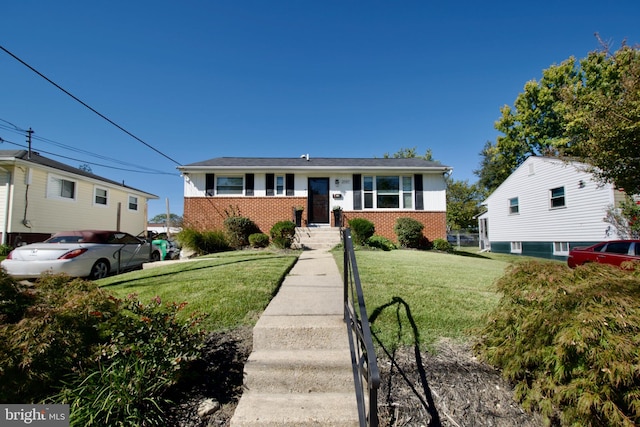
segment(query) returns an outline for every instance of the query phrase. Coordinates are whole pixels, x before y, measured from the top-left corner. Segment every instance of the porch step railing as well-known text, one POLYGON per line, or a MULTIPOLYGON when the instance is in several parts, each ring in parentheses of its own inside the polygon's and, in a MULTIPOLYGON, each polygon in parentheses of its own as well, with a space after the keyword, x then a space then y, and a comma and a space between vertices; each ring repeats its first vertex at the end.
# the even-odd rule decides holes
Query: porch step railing
POLYGON ((350 229, 342 229, 342 235, 344 258, 343 280, 344 284, 344 317, 347 324, 359 417, 361 427, 378 427, 377 398, 380 381, 380 376, 373 344, 372 336, 357 265, 350 229))

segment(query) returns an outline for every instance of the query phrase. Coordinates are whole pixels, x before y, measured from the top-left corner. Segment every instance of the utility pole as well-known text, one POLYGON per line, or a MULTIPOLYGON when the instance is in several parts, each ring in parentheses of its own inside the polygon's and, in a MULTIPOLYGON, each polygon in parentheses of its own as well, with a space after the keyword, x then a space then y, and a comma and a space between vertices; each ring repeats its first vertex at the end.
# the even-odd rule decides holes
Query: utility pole
POLYGON ((31 158, 31 137, 34 132, 31 127, 26 131, 27 133, 28 150, 27 159, 30 160, 31 158))

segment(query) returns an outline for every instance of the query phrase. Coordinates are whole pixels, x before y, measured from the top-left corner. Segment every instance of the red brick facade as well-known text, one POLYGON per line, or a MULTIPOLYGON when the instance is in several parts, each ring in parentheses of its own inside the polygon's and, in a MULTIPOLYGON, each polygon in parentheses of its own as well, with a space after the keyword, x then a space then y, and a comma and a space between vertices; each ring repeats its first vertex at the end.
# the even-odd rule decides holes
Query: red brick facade
MULTIPOLYGON (((293 209, 298 206, 306 207, 307 197, 236 197, 184 197, 184 222, 186 226, 202 230, 218 230, 223 228, 223 221, 231 212, 252 219, 263 232, 268 234, 272 226, 279 221, 288 220, 293 220, 293 209)), ((358 218, 366 218, 375 225, 375 234, 388 238, 393 241, 398 241, 393 229, 397 217, 411 217, 424 224, 423 234, 431 241, 437 238, 446 238, 446 212, 418 211, 343 211, 345 225, 349 219, 358 218)), ((307 214, 306 209, 303 213, 303 225, 306 225, 307 214)), ((335 225, 332 216, 331 225, 335 225)))

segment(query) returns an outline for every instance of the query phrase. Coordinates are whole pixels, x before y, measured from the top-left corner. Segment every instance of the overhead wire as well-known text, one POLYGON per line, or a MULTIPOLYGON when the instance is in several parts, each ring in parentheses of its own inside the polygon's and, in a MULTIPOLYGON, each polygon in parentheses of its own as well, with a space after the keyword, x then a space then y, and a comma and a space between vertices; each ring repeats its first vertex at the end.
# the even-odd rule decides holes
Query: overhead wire
POLYGON ((167 159, 179 166, 182 166, 179 162, 170 157, 151 145, 127 130, 80 99, 62 87, 14 54, 1 45, 0 48, 2 50, 22 64, 70 97, 109 123, 128 135, 167 159))
MULTIPOLYGON (((173 175, 173 174, 139 165, 126 162, 121 160, 98 154, 82 149, 58 142, 44 137, 33 135, 32 140, 45 142, 67 150, 83 154, 86 154, 99 159, 104 160, 122 165, 136 168, 159 174, 173 175)), ((4 129, 19 134, 25 134, 27 131, 4 119, 0 118, 1 122, 9 123, 11 127, 0 123, 0 129, 4 129)), ((65 156, 58 154, 47 152, 47 154, 51 154, 62 158, 66 158, 65 156)), ((99 164, 95 164, 107 168, 111 168, 111 166, 99 164)), ((92 163, 87 161, 69 158, 73 160, 83 161, 85 163, 92 163)), ((132 171, 134 170, 118 168, 113 169, 132 171)), ((45 152, 39 148, 38 151, 45 152)))
MULTIPOLYGON (((105 165, 98 163, 75 158, 54 153, 42 150, 37 150, 38 153, 43 153, 65 159, 72 160, 84 163, 91 165, 103 167, 130 172, 138 173, 151 174, 166 175, 179 176, 179 174, 159 171, 150 170, 146 171, 128 169, 105 165)), ((28 146, 5 139, 0 136, 0 143, 7 143, 23 148, 28 149, 28 146)))

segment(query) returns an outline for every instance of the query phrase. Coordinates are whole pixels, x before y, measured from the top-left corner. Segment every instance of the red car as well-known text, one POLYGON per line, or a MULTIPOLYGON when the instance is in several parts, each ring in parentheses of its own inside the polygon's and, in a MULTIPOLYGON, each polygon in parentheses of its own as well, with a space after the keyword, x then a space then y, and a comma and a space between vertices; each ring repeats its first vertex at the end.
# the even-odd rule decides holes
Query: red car
POLYGON ((586 263, 593 262, 602 263, 620 266, 622 262, 629 261, 640 261, 640 240, 618 240, 603 242, 587 247, 577 247, 570 250, 567 262, 569 267, 575 267, 586 263))

